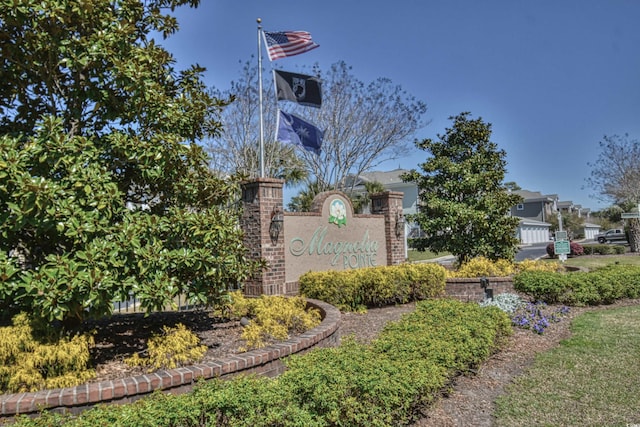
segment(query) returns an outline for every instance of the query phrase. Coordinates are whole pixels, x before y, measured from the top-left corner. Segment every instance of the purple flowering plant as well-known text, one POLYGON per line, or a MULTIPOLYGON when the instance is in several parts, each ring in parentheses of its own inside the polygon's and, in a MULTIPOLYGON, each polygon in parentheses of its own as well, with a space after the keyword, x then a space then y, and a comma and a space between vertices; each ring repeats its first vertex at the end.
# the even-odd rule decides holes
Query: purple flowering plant
POLYGON ((523 329, 529 329, 538 334, 543 334, 546 328, 552 323, 558 322, 569 313, 569 308, 565 306, 558 308, 549 307, 545 302, 538 302, 534 303, 530 302, 517 310, 512 317, 512 324, 523 329))
POLYGON ((545 330, 552 323, 558 322, 569 313, 569 307, 565 306, 559 307, 551 307, 543 302, 528 302, 522 299, 519 295, 507 293, 503 293, 498 295, 491 299, 486 299, 479 304, 482 306, 495 306, 510 315, 512 321, 512 325, 524 329, 529 329, 538 334, 543 334, 545 330))

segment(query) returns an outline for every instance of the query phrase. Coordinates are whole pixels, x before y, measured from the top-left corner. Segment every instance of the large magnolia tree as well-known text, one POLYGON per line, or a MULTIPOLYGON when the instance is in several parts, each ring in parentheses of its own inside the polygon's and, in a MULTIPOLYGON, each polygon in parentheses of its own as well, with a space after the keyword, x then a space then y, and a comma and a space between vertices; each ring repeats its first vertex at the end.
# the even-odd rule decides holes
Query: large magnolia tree
POLYGON ((0 9, 0 259, 0 304, 5 312, 21 310, 70 323, 111 312, 113 299, 125 300, 134 293, 145 310, 160 308, 170 304, 178 294, 185 294, 191 302, 215 304, 227 290, 249 275, 253 267, 245 258, 234 198, 238 188, 233 180, 221 180, 209 172, 207 157, 196 141, 219 133, 218 113, 224 104, 209 95, 201 79, 202 68, 195 66, 180 72, 174 69, 174 59, 153 37, 168 37, 179 28, 170 11, 181 5, 197 6, 198 0, 16 0, 3 0, 0 9))
POLYGON ((506 171, 505 152, 490 141, 491 125, 483 122, 481 118, 471 120, 469 112, 450 118, 454 125, 446 130, 445 135, 438 135, 439 140, 426 139, 415 143, 417 147, 427 152, 429 156, 420 166, 422 171, 413 170, 403 176, 404 182, 415 182, 419 189, 419 212, 410 218, 416 221, 427 236, 423 239, 421 248, 427 248, 435 252, 449 252, 457 256, 459 262, 463 263, 477 256, 483 256, 493 260, 514 258, 518 243, 514 235, 519 219, 509 215, 510 208, 521 201, 521 197, 508 191, 503 182, 506 171))
MULTIPOLYGON (((586 182, 597 192, 600 199, 614 203, 637 212, 640 205, 640 141, 631 138, 626 134, 622 136, 614 135, 605 137, 599 143, 599 155, 597 161, 589 165, 591 169, 591 175, 586 182)), ((632 252, 640 252, 640 218, 627 219, 628 223, 629 241, 632 252)))

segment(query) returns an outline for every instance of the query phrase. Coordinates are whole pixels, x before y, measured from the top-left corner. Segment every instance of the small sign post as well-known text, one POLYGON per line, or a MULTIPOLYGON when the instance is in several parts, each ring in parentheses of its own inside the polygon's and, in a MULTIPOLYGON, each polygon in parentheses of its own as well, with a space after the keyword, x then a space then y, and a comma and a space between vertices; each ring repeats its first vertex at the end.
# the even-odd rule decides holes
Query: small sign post
POLYGON ((565 231, 556 231, 555 234, 555 241, 568 240, 567 232, 565 231))
POLYGON ((569 253, 570 255, 570 243, 568 239, 568 232, 563 230, 562 217, 561 212, 558 212, 558 231, 555 232, 554 247, 554 253, 557 255, 561 262, 565 262, 569 253))
POLYGON ((554 243, 554 252, 559 258, 561 262, 562 262, 566 261, 567 257, 570 253, 570 244, 569 240, 564 239, 562 240, 555 240, 554 243))

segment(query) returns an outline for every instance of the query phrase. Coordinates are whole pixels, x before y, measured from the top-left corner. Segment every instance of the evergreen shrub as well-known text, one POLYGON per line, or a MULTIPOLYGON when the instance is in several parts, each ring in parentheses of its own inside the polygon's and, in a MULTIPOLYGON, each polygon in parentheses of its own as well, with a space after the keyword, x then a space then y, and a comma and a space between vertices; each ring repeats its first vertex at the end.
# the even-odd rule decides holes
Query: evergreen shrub
POLYGON ((522 272, 514 276, 514 290, 530 295, 534 301, 541 301, 551 304, 558 303, 573 306, 608 304, 622 298, 637 298, 640 293, 640 267, 625 265, 614 265, 587 272, 561 273, 553 272, 531 271, 522 272))
POLYGON ((627 248, 623 245, 599 244, 594 244, 592 245, 584 245, 583 247, 585 255, 620 255, 626 253, 627 248))
POLYGON ((456 374, 469 371, 489 356, 511 332, 510 320, 505 313, 494 307, 483 308, 474 303, 465 303, 448 299, 419 301, 414 313, 406 315, 399 321, 387 325, 373 345, 364 345, 348 337, 338 348, 322 348, 286 359, 287 371, 275 379, 251 376, 199 383, 193 392, 181 395, 165 395, 159 392, 131 404, 96 407, 77 416, 46 413, 37 418, 18 417, 15 427, 73 426, 86 427, 99 425, 122 426, 190 426, 248 427, 393 426, 408 425, 419 416, 421 410, 438 396, 456 374))
POLYGON ((310 298, 319 299, 335 306, 344 311, 362 311, 369 307, 378 307, 390 304, 407 302, 444 295, 445 283, 445 268, 435 263, 421 263, 419 264, 402 264, 393 266, 373 267, 354 270, 311 272, 306 273, 299 278, 300 292, 310 298))

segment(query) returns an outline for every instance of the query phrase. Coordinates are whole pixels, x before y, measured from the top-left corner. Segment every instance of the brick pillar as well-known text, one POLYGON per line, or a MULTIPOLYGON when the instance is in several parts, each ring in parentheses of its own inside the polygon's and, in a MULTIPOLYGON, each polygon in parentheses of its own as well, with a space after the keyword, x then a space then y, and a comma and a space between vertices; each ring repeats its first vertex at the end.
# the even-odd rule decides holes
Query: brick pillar
POLYGON ((398 192, 385 191, 385 192, 373 194, 371 196, 373 214, 385 214, 385 236, 387 251, 387 265, 393 265, 401 263, 405 261, 405 241, 404 230, 405 232, 403 210, 402 205, 404 193, 398 192))
POLYGON ((244 243, 248 250, 249 258, 256 260, 262 259, 266 261, 266 267, 257 273, 245 283, 244 292, 246 296, 273 295, 285 294, 285 260, 284 241, 283 180, 271 178, 258 178, 258 179, 241 183, 242 192, 243 210, 241 221, 241 226, 244 232, 244 243), (272 239, 272 232, 277 222, 272 225, 272 219, 277 214, 283 221, 279 224, 282 228, 277 238, 272 239))

